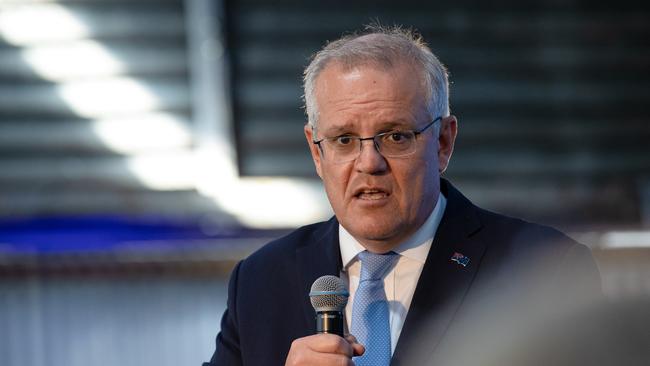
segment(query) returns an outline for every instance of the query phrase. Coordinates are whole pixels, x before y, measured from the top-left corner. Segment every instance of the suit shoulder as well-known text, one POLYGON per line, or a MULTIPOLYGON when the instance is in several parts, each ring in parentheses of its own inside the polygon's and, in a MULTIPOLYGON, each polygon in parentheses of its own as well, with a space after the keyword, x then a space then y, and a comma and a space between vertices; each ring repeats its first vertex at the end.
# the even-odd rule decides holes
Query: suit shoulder
POLYGON ((330 231, 337 227, 333 219, 325 222, 321 222, 303 226, 279 238, 272 240, 248 256, 243 262, 243 266, 252 266, 265 265, 271 263, 281 263, 294 256, 297 249, 303 246, 309 245, 315 241, 319 236, 327 235, 330 231))
POLYGON ((598 269, 589 247, 574 240, 560 231, 554 228, 499 214, 485 210, 479 208, 479 215, 484 225, 479 233, 484 241, 489 243, 491 249, 484 259, 496 268, 508 268, 504 283, 509 283, 514 278, 538 279, 540 283, 553 284, 555 289, 559 291, 581 293, 583 298, 594 298, 601 294, 598 269))
POLYGON ((484 226, 487 235, 498 237, 505 237, 511 240, 512 243, 525 243, 528 245, 542 245, 547 249, 554 248, 567 250, 573 246, 587 247, 572 239, 564 233, 553 227, 531 222, 518 218, 508 216, 483 209, 478 208, 478 214, 484 226))

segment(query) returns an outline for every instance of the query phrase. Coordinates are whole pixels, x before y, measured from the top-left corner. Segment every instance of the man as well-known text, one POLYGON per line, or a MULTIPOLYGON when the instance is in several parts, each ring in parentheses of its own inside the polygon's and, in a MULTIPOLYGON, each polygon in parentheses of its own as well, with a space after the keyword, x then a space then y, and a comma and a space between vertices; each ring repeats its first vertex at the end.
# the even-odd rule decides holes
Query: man
POLYGON ((514 334, 510 326, 528 318, 528 311, 544 309, 542 298, 556 305, 600 285, 597 272, 588 250, 555 230, 488 212, 473 205, 440 175, 446 170, 452 154, 459 122, 449 113, 447 71, 420 38, 400 29, 373 28, 364 34, 348 36, 329 44, 315 56, 304 75, 305 100, 308 122, 304 130, 317 173, 322 180, 335 215, 330 221, 307 226, 271 243, 238 264, 232 274, 229 289, 228 308, 223 317, 216 350, 209 365, 417 365, 465 360, 463 348, 475 352, 480 347, 466 347, 481 344, 480 361, 492 356, 489 344, 495 330, 503 340, 514 334), (323 275, 338 275, 349 285, 350 297, 345 313, 350 335, 344 338, 329 334, 315 334, 314 312, 307 295, 314 280, 323 275))

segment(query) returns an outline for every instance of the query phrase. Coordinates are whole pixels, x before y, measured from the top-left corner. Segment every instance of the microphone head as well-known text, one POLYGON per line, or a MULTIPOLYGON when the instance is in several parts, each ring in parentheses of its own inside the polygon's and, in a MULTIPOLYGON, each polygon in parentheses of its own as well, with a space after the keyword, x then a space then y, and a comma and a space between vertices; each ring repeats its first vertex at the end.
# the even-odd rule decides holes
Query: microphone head
POLYGON ((349 294, 345 283, 338 277, 330 275, 326 275, 315 280, 311 287, 311 290, 309 294, 311 303, 316 312, 335 311, 343 311, 347 303, 349 294))

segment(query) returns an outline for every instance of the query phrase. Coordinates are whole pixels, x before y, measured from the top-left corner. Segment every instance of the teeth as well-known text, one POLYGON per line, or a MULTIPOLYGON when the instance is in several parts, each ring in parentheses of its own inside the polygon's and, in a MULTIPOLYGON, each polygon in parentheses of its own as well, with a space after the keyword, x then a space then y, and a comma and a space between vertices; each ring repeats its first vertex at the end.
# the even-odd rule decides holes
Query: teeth
POLYGON ((381 199, 387 196, 388 195, 384 192, 374 190, 372 191, 364 191, 358 195, 360 199, 372 200, 376 200, 381 199))

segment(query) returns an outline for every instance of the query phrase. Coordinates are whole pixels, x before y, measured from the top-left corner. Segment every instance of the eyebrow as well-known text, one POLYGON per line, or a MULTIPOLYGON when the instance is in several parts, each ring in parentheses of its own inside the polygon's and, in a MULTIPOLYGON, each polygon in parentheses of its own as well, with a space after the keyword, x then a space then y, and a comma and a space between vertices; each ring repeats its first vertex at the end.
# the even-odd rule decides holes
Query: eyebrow
MULTIPOLYGON (((406 120, 398 120, 383 122, 378 124, 377 133, 381 133, 383 131, 388 131, 396 128, 403 129, 415 129, 410 122, 406 122, 406 120)), ((350 133, 350 129, 351 131, 355 125, 355 123, 343 123, 345 124, 330 127, 320 131, 329 136, 350 133)))

